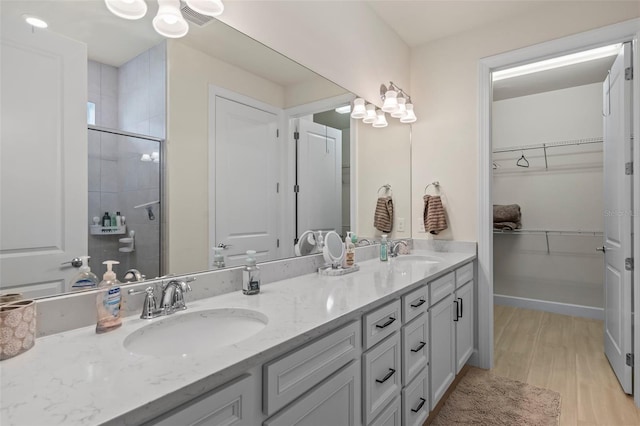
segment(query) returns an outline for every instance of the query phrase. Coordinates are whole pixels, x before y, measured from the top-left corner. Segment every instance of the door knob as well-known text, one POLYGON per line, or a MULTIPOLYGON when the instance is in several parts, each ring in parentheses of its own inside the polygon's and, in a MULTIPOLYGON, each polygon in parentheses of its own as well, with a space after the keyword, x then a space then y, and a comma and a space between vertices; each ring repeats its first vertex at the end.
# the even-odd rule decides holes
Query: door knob
POLYGON ((77 258, 74 258, 70 261, 61 263, 61 266, 67 265, 71 265, 73 267, 77 268, 81 267, 83 262, 82 261, 79 257, 75 257, 77 258))
POLYGON ((604 246, 600 247, 598 247, 597 246, 596 251, 606 252, 606 247, 604 246))

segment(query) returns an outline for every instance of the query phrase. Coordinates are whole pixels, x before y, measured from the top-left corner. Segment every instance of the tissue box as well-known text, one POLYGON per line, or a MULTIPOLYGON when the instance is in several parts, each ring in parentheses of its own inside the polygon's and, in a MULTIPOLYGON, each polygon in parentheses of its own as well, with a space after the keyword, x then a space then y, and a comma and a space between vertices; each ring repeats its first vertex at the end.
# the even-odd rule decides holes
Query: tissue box
POLYGON ((32 300, 19 300, 0 305, 0 360, 11 358, 28 350, 34 346, 36 334, 36 302, 32 300))

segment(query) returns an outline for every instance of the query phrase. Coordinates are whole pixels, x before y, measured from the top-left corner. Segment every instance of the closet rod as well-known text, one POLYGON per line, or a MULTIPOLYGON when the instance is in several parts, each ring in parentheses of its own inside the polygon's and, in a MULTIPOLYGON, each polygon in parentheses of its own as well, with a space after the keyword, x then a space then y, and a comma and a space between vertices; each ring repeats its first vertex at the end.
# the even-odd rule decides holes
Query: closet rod
POLYGON ((550 253, 549 235, 581 236, 603 236, 603 232, 599 231, 565 230, 529 230, 525 229, 515 230, 506 230, 494 229, 492 233, 496 234, 513 235, 517 234, 528 235, 539 235, 544 234, 546 243, 547 254, 551 254, 550 253))
POLYGON ((494 149, 493 153, 515 152, 527 150, 541 149, 545 150, 548 148, 564 146, 570 146, 590 144, 601 143, 603 142, 603 138, 601 137, 599 138, 592 138, 573 140, 550 142, 532 145, 514 146, 494 149))

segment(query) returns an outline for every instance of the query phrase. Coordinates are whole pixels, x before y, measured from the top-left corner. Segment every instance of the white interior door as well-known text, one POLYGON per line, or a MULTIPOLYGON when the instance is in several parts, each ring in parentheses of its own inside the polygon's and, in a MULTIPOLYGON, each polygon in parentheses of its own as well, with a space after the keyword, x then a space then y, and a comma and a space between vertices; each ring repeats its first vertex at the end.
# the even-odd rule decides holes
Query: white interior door
POLYGON ((298 159, 298 180, 299 190, 297 202, 298 222, 298 238, 305 230, 334 230, 339 233, 342 231, 342 131, 306 120, 299 120, 298 159))
POLYGON ((1 197, 0 208, 0 292, 22 292, 27 298, 55 294, 66 290, 70 279, 78 272, 74 267, 60 267, 62 263, 87 253, 88 204, 87 153, 87 59, 86 46, 48 31, 33 30, 27 25, 3 20, 1 43, 1 79, 0 184, 1 197))
POLYGON ((228 246, 224 252, 226 266, 235 266, 244 264, 246 250, 256 250, 258 262, 277 259, 278 244, 277 228, 278 206, 278 158, 277 133, 278 115, 218 96, 215 96, 215 179, 214 234, 213 245, 224 244, 228 246))
POLYGON ((628 394, 632 394, 632 367, 626 364, 626 354, 632 353, 632 272, 629 267, 625 267, 625 260, 632 258, 632 176, 625 173, 625 164, 631 161, 631 80, 625 80, 625 69, 630 67, 631 61, 630 43, 626 43, 614 63, 609 75, 604 83, 604 212, 605 304, 604 344, 606 355, 623 389, 628 394))

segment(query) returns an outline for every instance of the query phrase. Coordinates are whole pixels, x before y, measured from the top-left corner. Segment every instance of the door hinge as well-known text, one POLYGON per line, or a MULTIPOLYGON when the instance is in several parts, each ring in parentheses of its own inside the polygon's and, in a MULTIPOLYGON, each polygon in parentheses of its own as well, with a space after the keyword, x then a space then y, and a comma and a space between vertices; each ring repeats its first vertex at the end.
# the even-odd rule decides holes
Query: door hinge
POLYGON ((298 193, 300 192, 300 188, 299 185, 295 184, 297 185, 294 185, 294 193, 298 193))
POLYGON ((276 131, 276 135, 279 139, 279 129, 277 129, 276 131))
POLYGON ((633 271, 634 269, 634 262, 633 258, 625 258, 625 270, 629 271, 633 271))
POLYGON ((294 138, 296 141, 300 139, 299 138, 300 136, 298 131, 295 131, 294 134, 294 138))
POLYGON ((627 353, 626 356, 626 365, 632 367, 634 366, 634 358, 632 353, 627 353))
POLYGON ((276 247, 279 248, 280 246, 280 242, 278 238, 276 241, 276 247))
POLYGON ((626 163, 625 164, 625 175, 633 175, 633 162, 628 162, 626 163))
POLYGON ((279 182, 277 182, 276 187, 276 192, 279 193, 279 182))
POLYGON ((625 80, 632 80, 633 78, 633 69, 632 67, 628 67, 626 68, 625 69, 625 80))

